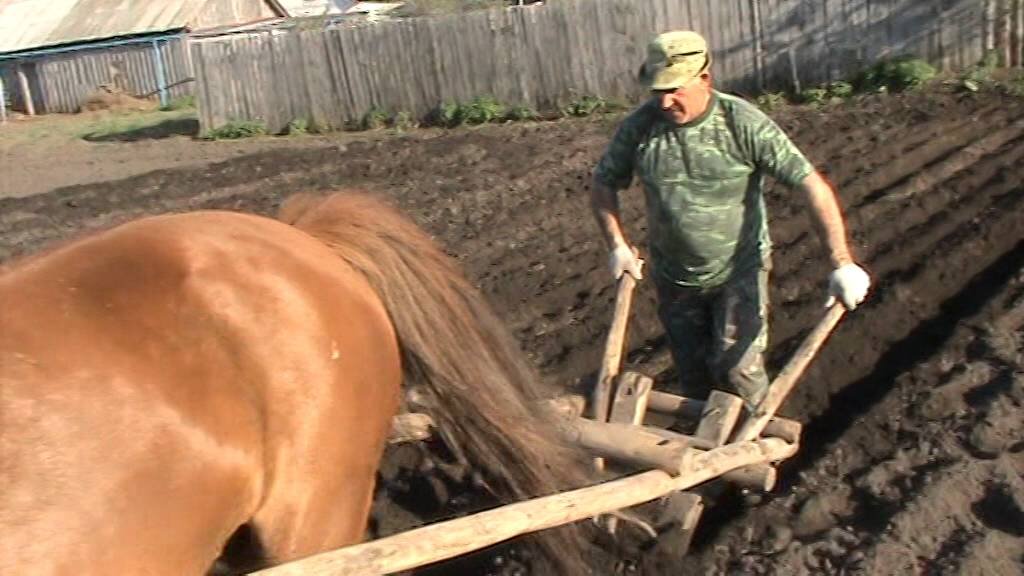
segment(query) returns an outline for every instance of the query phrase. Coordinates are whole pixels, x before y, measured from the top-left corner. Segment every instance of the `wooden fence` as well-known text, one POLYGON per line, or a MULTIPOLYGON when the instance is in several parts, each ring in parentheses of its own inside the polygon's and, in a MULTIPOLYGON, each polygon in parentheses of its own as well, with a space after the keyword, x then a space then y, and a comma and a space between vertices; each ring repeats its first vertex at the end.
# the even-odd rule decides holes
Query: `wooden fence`
POLYGON ((703 32, 714 48, 714 72, 720 86, 736 91, 806 87, 847 76, 884 55, 915 54, 947 69, 976 63, 988 49, 998 49, 1008 64, 1020 64, 1023 0, 553 0, 546 4, 450 16, 386 22, 358 27, 240 35, 195 41, 192 49, 202 130, 207 130, 233 120, 262 120, 272 132, 283 130, 291 120, 302 119, 324 128, 336 128, 357 121, 374 108, 423 116, 445 101, 464 102, 481 95, 542 109, 562 105, 582 95, 632 99, 640 93, 634 77, 651 35, 670 28, 691 28, 703 32))
POLYGON ((193 93, 192 63, 188 53, 188 42, 183 38, 170 38, 152 42, 148 41, 107 47, 83 48, 79 50, 53 53, 14 60, 0 62, 0 76, 14 108, 24 111, 28 109, 19 77, 19 66, 32 97, 35 113, 77 112, 83 100, 103 85, 114 86, 132 96, 158 97, 161 86, 165 87, 168 99, 193 93))

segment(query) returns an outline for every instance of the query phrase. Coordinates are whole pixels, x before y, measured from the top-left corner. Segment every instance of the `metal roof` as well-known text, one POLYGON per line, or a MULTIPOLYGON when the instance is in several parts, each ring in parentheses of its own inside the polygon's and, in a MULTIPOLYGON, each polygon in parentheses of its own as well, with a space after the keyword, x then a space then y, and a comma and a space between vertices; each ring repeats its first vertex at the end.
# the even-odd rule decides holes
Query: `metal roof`
POLYGON ((106 39, 122 36, 154 33, 180 29, 235 24, 271 17, 283 16, 284 12, 277 0, 138 0, 0 0, 0 53, 19 51, 49 46, 106 39))
POLYGON ((280 0, 281 5, 287 10, 289 16, 296 17, 305 17, 342 14, 359 2, 357 0, 280 0))

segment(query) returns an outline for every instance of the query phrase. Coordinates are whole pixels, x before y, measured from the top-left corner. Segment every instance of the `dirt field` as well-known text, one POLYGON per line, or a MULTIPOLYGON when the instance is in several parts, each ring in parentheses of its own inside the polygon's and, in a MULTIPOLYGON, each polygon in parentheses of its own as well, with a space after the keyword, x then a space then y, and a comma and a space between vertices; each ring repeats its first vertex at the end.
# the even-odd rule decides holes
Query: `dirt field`
MULTIPOLYGON (((953 94, 940 87, 923 94, 871 97, 824 111, 796 107, 773 114, 839 188, 859 255, 878 283, 869 303, 844 320, 783 410, 806 424, 801 454, 783 468, 779 488, 756 503, 729 499, 706 513, 691 556, 681 560, 654 550, 625 552, 604 561, 600 574, 1021 574, 1024 570, 1024 241, 1024 102, 995 94, 953 94)), ((159 142, 107 143, 95 162, 128 154, 134 162, 126 178, 50 189, 78 178, 71 167, 30 165, 20 177, 44 193, 0 200, 0 261, 88 229, 147 214, 215 207, 269 213, 288 192, 362 186, 392 197, 457 257, 518 335, 523 346, 551 381, 574 387, 596 370, 613 298, 603 250, 586 204, 589 173, 615 125, 612 117, 380 137, 312 138, 278 149, 271 143, 236 155, 211 146, 207 163, 200 152, 188 165, 163 170, 161 146, 174 151, 196 145, 177 136, 159 142)), ((774 374, 822 313, 828 267, 799 195, 776 187, 769 198, 775 252, 770 368, 774 374)), ((632 327, 631 365, 667 383, 672 380, 654 313, 651 286, 642 284, 632 327)), ((431 572, 523 574, 507 548, 431 572)), ((416 520, 390 504, 378 518, 377 531, 384 534, 416 520)), ((629 230, 637 241, 644 236, 640 193, 634 192, 626 202, 629 230)), ((396 484, 387 502, 403 502, 396 484)))

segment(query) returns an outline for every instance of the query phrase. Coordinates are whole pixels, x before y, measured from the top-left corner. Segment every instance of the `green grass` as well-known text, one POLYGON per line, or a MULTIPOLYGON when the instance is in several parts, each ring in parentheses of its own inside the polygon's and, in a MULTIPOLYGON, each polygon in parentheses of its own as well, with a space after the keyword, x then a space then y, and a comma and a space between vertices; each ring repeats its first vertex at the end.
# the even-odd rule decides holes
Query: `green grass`
POLYGON ((265 135, 267 131, 265 124, 258 121, 238 120, 234 120, 211 130, 204 134, 202 138, 211 140, 236 139, 265 135))
MULTIPOLYGON (((99 118, 93 118, 89 121, 74 128, 74 137, 93 140, 111 139, 148 129, 154 129, 160 125, 169 122, 196 118, 195 110, 186 108, 172 111, 161 111, 118 113, 99 118)), ((41 124, 37 136, 41 136, 52 131, 52 127, 56 126, 56 122, 41 124)), ((60 120, 63 115, 55 115, 54 120, 60 120)))
POLYGON ((166 105, 160 107, 160 111, 172 111, 192 109, 196 108, 195 98, 192 94, 171 99, 166 105))

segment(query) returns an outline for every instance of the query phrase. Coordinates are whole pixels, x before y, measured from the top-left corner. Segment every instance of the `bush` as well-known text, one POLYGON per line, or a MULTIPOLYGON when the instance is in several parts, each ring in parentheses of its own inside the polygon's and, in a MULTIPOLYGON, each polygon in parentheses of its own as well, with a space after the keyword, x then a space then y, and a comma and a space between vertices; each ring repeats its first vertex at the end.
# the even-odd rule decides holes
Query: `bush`
POLYGON ((432 112, 428 119, 428 123, 439 126, 446 127, 456 126, 459 115, 459 105, 452 102, 445 102, 432 112))
POLYGON ((762 94, 756 97, 755 102, 758 107, 765 111, 770 111, 778 109, 784 106, 788 103, 784 94, 780 92, 770 93, 762 94))
POLYGON ((305 118, 298 118, 291 121, 288 125, 286 131, 287 135, 302 135, 307 134, 310 130, 310 122, 305 118))
POLYGON ((482 124, 492 122, 498 122, 506 119, 509 113, 506 106, 489 96, 480 96, 467 103, 444 102, 428 116, 427 123, 433 125, 451 128, 466 124, 482 124))
POLYGON ((505 116, 506 112, 505 106, 499 103, 490 96, 482 96, 473 99, 470 103, 461 106, 457 109, 456 116, 456 124, 480 124, 502 120, 505 116))
POLYGON ((1024 77, 1017 76, 1006 83, 1005 88, 1007 94, 1016 97, 1024 97, 1024 77))
POLYGON ((603 98, 590 96, 584 96, 573 101, 563 109, 563 113, 568 116, 581 117, 590 115, 600 111, 603 111, 609 108, 609 104, 603 98))
POLYGON ((855 80, 854 85, 859 92, 897 92, 916 88, 924 84, 936 76, 937 72, 934 67, 921 59, 908 57, 900 57, 892 59, 882 60, 860 73, 855 80))
POLYGON ((407 130, 418 127, 418 124, 413 117, 412 114, 406 111, 399 111, 391 120, 391 124, 394 129, 401 131, 407 130))
POLYGON ((364 130, 374 130, 383 128, 387 126, 389 118, 389 115, 382 109, 375 106, 365 113, 360 123, 360 128, 364 130))
POLYGON ((539 116, 536 111, 529 107, 524 105, 519 105, 509 108, 506 114, 505 119, 512 121, 521 121, 537 119, 539 116))
POLYGON ((984 86, 992 84, 996 84, 993 75, 998 66, 999 60, 998 54, 994 51, 988 51, 980 61, 963 72, 960 76, 959 81, 960 83, 959 88, 971 92, 976 92, 984 86))
POLYGON ((824 88, 811 88, 803 91, 799 96, 799 101, 804 104, 815 106, 823 104, 827 102, 829 98, 828 90, 824 88))
POLYGON ((263 135, 268 133, 264 122, 244 120, 231 121, 224 125, 209 131, 204 137, 211 140, 228 139, 237 139, 263 135))
POLYGON ((851 97, 855 91, 853 86, 851 83, 844 81, 835 81, 828 84, 827 88, 828 96, 831 98, 836 98, 845 99, 851 97))

